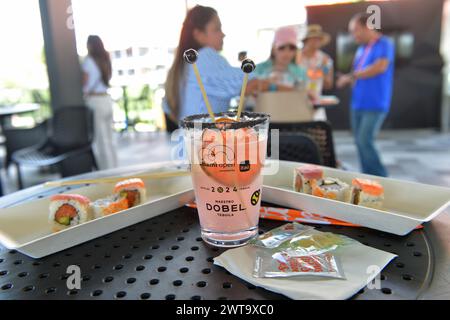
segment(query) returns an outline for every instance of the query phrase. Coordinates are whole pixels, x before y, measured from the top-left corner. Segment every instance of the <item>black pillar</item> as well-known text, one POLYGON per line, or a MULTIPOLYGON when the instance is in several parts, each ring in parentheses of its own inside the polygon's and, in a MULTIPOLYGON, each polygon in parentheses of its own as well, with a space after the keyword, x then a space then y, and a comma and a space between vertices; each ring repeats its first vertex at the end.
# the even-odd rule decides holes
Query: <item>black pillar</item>
POLYGON ((51 99, 51 105, 53 110, 64 107, 84 104, 82 93, 82 76, 79 59, 77 54, 74 28, 73 23, 71 4, 71 0, 39 0, 43 33, 47 67, 50 87, 51 99))

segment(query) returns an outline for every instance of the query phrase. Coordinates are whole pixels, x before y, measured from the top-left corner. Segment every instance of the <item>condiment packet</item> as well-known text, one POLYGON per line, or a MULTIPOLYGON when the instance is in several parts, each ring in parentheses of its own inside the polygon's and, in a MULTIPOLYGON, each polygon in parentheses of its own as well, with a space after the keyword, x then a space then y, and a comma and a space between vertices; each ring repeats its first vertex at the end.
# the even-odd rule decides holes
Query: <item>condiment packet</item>
POLYGON ((295 223, 288 223, 281 226, 272 230, 261 235, 255 239, 251 240, 249 243, 256 246, 267 248, 275 248, 284 242, 291 239, 300 234, 308 230, 314 229, 313 227, 302 225, 298 223, 294 222, 295 223))
POLYGON ((321 232, 314 229, 310 229, 300 234, 296 235, 289 240, 285 241, 278 246, 277 250, 286 250, 284 251, 294 250, 298 253, 302 253, 304 255, 315 254, 315 255, 333 251, 342 246, 350 244, 355 243, 355 240, 341 235, 335 234, 328 232, 321 232))
POLYGON ((298 252, 294 250, 274 252, 270 250, 259 249, 257 252, 253 276, 259 278, 268 278, 285 277, 302 276, 325 277, 332 278, 345 279, 345 275, 337 257, 329 252, 320 254, 315 254, 305 255, 302 251, 298 252))

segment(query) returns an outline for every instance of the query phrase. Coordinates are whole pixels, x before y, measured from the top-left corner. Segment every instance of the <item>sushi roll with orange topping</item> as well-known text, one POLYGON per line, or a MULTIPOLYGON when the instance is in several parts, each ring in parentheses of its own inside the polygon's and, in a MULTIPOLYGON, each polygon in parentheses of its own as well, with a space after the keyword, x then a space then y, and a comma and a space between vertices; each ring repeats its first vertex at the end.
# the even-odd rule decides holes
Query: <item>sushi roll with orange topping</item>
POLYGON ((95 201, 91 204, 95 218, 98 218, 112 214, 125 210, 129 208, 129 202, 127 198, 123 196, 122 197, 118 196, 111 196, 103 199, 99 199, 95 201))
POLYGON ((59 194, 53 196, 50 198, 49 217, 49 221, 52 225, 55 232, 63 230, 70 227, 84 223, 92 219, 92 216, 90 208, 90 200, 85 196, 74 194, 59 194))
POLYGON ((308 194, 312 194, 312 185, 320 184, 323 179, 323 171, 320 167, 313 165, 307 165, 303 165, 299 167, 294 169, 294 191, 300 192, 308 194))
POLYGON ((352 195, 351 188, 348 184, 337 179, 331 178, 326 178, 316 185, 312 185, 312 195, 329 199, 350 203, 352 195))
POLYGON ((356 178, 352 180, 353 190, 352 199, 352 203, 358 205, 377 209, 381 209, 383 205, 384 197, 384 189, 382 185, 375 181, 367 179, 356 178))
POLYGON ((137 178, 133 178, 118 182, 115 186, 114 191, 114 195, 120 198, 124 197, 127 199, 129 208, 139 205, 145 201, 146 197, 146 188, 144 183, 141 179, 137 178))

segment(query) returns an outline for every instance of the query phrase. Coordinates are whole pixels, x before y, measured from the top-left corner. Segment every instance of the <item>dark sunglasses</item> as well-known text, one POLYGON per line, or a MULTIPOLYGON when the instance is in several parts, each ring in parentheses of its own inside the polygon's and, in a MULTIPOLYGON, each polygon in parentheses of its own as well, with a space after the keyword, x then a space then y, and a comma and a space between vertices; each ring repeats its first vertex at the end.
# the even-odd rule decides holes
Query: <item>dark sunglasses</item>
POLYGON ((277 50, 282 51, 286 49, 287 48, 291 51, 293 51, 297 49, 298 48, 294 45, 290 44, 289 45, 285 45, 279 46, 277 50))

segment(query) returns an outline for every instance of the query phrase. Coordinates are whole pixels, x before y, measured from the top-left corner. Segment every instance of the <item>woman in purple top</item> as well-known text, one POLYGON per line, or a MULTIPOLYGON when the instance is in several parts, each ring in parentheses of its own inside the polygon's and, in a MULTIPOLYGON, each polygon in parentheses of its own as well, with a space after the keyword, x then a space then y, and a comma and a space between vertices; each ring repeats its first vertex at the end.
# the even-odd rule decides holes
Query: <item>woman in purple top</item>
POLYGON ((388 176, 387 171, 381 161, 375 146, 374 141, 390 108, 392 93, 395 51, 393 43, 388 38, 367 25, 368 16, 364 14, 358 14, 352 18, 349 24, 349 29, 355 39, 360 45, 354 59, 353 70, 350 74, 342 75, 337 82, 338 89, 348 85, 352 85, 351 122, 363 173, 381 176, 388 176))

